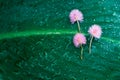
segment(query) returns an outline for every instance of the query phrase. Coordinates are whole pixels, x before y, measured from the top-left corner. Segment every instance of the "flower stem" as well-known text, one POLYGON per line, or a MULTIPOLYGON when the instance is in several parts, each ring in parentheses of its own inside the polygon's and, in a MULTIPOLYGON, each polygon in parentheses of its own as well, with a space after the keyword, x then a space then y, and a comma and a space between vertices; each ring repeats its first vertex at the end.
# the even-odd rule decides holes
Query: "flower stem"
POLYGON ((81 49, 81 53, 80 58, 83 59, 83 49, 82 45, 80 45, 81 49))
POLYGON ((91 48, 93 37, 92 35, 91 38, 89 46, 89 53, 91 53, 91 48))
POLYGON ((80 25, 78 20, 77 19, 78 31, 78 32, 82 32, 80 30, 80 25))

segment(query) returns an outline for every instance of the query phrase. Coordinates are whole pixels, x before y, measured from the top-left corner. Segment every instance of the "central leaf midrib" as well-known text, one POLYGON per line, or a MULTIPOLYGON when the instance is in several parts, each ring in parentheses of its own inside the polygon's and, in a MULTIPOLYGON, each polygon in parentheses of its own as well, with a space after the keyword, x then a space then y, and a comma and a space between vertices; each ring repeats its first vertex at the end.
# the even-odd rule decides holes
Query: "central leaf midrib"
MULTIPOLYGON (((34 30, 28 31, 14 32, 4 33, 0 34, 0 40, 6 39, 10 39, 20 37, 27 37, 31 36, 44 35, 73 35, 78 32, 76 31, 66 29, 68 30, 64 29, 65 30, 58 30, 54 29, 56 30, 34 30)), ((101 37, 101 39, 111 42, 115 42, 114 43, 120 44, 120 41, 106 37, 101 37)), ((86 33, 83 34, 88 35, 86 33)))

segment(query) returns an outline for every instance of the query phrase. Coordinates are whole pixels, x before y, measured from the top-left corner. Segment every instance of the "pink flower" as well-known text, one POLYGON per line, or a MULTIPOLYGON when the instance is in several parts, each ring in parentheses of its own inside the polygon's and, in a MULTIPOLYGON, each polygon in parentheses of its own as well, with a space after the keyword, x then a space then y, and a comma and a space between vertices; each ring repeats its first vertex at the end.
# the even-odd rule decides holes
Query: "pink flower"
POLYGON ((77 19, 79 21, 83 21, 83 16, 82 12, 77 9, 75 9, 71 11, 69 17, 72 24, 74 24, 75 21, 76 23, 77 19))
POLYGON ((100 38, 102 33, 101 27, 98 25, 95 24, 91 26, 88 31, 92 36, 96 38, 100 38))
POLYGON ((73 39, 73 42, 76 48, 77 47, 78 47, 83 44, 86 44, 86 38, 82 33, 79 33, 75 34, 75 35, 73 39))

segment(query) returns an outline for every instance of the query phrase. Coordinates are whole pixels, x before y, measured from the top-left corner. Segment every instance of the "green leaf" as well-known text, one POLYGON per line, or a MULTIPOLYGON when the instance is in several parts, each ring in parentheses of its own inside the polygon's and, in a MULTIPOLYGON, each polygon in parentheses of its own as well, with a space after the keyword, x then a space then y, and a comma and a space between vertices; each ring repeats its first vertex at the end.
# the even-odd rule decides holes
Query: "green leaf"
POLYGON ((5 0, 0 0, 0 80, 107 80, 119 80, 120 78, 120 40, 120 12, 119 14, 120 8, 119 6, 120 2, 119 0, 70 0, 72 1, 66 0, 9 0, 3 1, 5 0), (87 39, 87 44, 83 46, 84 50, 83 60, 80 59, 80 48, 76 48, 73 44, 72 39, 74 35, 77 31, 77 24, 71 24, 69 20, 69 15, 70 11, 75 8, 76 8, 82 11, 84 15, 84 22, 80 23, 82 32, 86 35, 87 39), (97 24, 101 26, 103 31, 101 39, 93 39, 91 54, 88 53, 88 49, 90 38, 90 36, 87 31, 92 24, 97 24))

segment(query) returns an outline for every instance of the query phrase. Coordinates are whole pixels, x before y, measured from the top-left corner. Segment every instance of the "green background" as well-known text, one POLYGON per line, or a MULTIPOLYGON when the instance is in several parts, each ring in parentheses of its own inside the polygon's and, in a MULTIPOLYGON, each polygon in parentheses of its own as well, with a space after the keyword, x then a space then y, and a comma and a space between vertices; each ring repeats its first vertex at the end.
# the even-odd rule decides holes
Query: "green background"
POLYGON ((120 24, 120 0, 0 0, 0 80, 120 80, 120 24), (69 14, 72 9, 78 9, 82 11, 84 16, 84 22, 80 23, 82 32, 86 35, 87 39, 87 44, 83 46, 84 48, 84 58, 82 61, 80 58, 80 48, 75 48, 73 44, 72 39, 74 35, 77 31, 77 24, 71 24, 69 18, 69 14), (92 46, 92 53, 88 55, 88 49, 90 37, 87 31, 92 24, 97 24, 101 26, 103 31, 101 39, 94 39, 92 46))

